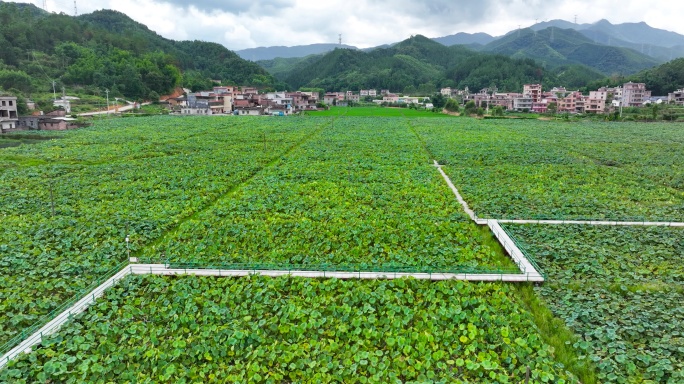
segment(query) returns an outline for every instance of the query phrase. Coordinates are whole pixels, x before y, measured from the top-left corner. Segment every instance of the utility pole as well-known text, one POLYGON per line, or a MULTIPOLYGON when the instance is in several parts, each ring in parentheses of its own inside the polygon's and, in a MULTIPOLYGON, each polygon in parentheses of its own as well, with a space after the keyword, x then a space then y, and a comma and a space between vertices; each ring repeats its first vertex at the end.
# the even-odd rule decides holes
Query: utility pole
POLYGON ((53 101, 56 101, 56 92, 55 85, 56 87, 56 83, 53 79, 52 83, 53 89, 53 101))
POLYGON ((106 92, 107 104, 107 115, 109 115, 109 99, 108 94, 109 96, 109 90, 107 89, 104 91, 106 92))

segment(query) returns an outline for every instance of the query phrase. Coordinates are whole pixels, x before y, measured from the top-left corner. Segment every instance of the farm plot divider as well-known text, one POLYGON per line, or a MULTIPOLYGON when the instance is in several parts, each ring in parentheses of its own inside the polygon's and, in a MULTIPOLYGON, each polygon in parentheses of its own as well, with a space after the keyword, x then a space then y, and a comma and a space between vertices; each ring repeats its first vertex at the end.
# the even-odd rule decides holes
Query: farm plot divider
POLYGON ((32 326, 24 330, 18 335, 0 347, 0 370, 10 361, 22 353, 26 352, 30 352, 30 348, 37 344, 41 343, 43 336, 53 333, 73 317, 86 310, 90 305, 94 304, 97 299, 102 296, 107 289, 115 285, 123 278, 131 273, 127 262, 121 264, 104 275, 81 293, 88 292, 82 296, 76 296, 48 314, 44 316, 32 326))
POLYGON ((32 347, 40 343, 44 336, 54 333, 74 316, 84 311, 104 294, 105 290, 115 285, 122 279, 129 275, 163 275, 167 276, 184 275, 224 277, 241 277, 255 275, 274 277, 287 276, 309 278, 366 279, 391 279, 412 278, 420 280, 440 281, 445 280, 460 280, 476 282, 543 282, 544 279, 529 262, 511 239, 504 240, 508 235, 502 230, 497 236, 512 255, 520 270, 504 270, 484 272, 476 269, 465 269, 447 272, 424 268, 420 271, 409 272, 409 268, 393 268, 364 270, 360 268, 325 266, 317 270, 309 267, 291 265, 285 269, 268 269, 279 267, 275 265, 241 264, 227 264, 222 267, 207 265, 187 263, 140 264, 131 263, 124 266, 116 273, 77 301, 72 300, 49 315, 62 311, 42 327, 35 326, 24 331, 0 350, 0 369, 23 352, 30 352, 32 347), (34 333, 24 339, 30 332, 34 333), (15 348, 11 347, 19 342, 15 348))

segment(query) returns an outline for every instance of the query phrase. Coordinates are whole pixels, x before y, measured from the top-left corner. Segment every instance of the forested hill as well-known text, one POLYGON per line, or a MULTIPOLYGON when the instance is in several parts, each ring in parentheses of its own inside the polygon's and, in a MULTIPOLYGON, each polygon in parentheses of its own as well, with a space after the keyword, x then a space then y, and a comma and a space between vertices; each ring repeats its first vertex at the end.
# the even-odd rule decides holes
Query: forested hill
POLYGON ((542 82, 548 86, 561 85, 569 87, 580 87, 591 81, 601 79, 602 75, 584 66, 572 65, 558 67, 552 70, 547 70, 531 59, 513 59, 505 56, 476 52, 463 46, 455 46, 447 47, 423 36, 417 35, 388 48, 366 52, 343 49, 338 49, 317 58, 309 58, 305 65, 292 65, 291 73, 280 71, 278 76, 293 88, 306 87, 322 88, 328 90, 357 90, 365 87, 391 90, 407 93, 422 92, 429 93, 440 87, 467 87, 476 91, 488 87, 497 87, 500 91, 519 92, 524 84, 542 82))
POLYGON ((629 75, 662 63, 663 62, 628 48, 603 45, 596 43, 580 33, 572 29, 564 29, 552 27, 542 30, 537 31, 530 29, 525 29, 513 32, 484 46, 483 51, 501 54, 519 58, 532 58, 551 67, 572 64, 578 64, 585 65, 606 75, 620 74, 629 75))
POLYGON ((225 84, 265 86, 276 86, 276 79, 255 63, 241 59, 238 55, 219 44, 195 41, 179 42, 163 38, 143 25, 116 11, 104 10, 77 17, 60 14, 47 13, 31 4, 0 3, 0 88, 26 94, 37 92, 52 91, 52 80, 69 88, 78 87, 91 90, 109 88, 114 95, 119 94, 128 98, 147 99, 152 93, 164 95, 180 85, 193 89, 207 88, 213 84, 209 79, 220 80, 225 84))
POLYGON ((617 86, 629 81, 646 84, 647 89, 651 90, 654 96, 666 96, 670 93, 680 89, 684 89, 684 58, 679 58, 654 68, 652 68, 630 76, 621 76, 613 77, 590 83, 587 86, 587 90, 595 89, 601 86, 617 86))

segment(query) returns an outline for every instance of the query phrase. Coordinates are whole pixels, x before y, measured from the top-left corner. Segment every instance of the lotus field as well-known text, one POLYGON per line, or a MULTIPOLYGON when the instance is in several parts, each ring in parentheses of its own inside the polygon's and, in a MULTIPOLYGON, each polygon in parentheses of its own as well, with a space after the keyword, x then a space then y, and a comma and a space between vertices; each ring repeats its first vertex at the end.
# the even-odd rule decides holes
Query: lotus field
POLYGON ((535 257, 550 279, 544 285, 536 288, 537 293, 544 299, 554 314, 562 318, 579 337, 575 347, 580 357, 594 361, 597 367, 599 381, 606 383, 630 383, 634 382, 673 383, 684 383, 684 262, 684 229, 657 227, 648 228, 630 227, 546 226, 507 225, 506 228, 528 252, 535 257))
POLYGON ((210 382, 411 382, 445 381, 513 383, 528 373, 534 382, 564 383, 573 382, 566 372, 553 361, 552 351, 535 331, 531 316, 514 301, 510 287, 497 284, 473 284, 452 281, 436 283, 412 280, 343 281, 294 278, 170 278, 148 276, 132 277, 109 291, 103 300, 56 335, 43 342, 42 348, 29 356, 25 356, 0 373, 0 381, 23 382, 210 382))
POLYGON ((461 119, 423 120, 417 128, 433 157, 446 166, 445 169, 475 212, 482 218, 510 219, 596 220, 684 222, 684 138, 680 124, 628 124, 536 122, 507 120, 486 121, 468 120, 466 125, 461 119))
POLYGON ((343 119, 326 128, 241 186, 216 202, 208 209, 194 216, 141 253, 144 258, 153 260, 163 253, 170 262, 209 264, 268 263, 274 265, 347 267, 356 270, 386 269, 392 270, 520 273, 514 262, 486 244, 492 239, 487 229, 470 223, 415 136, 404 121, 383 119, 361 120, 343 119))
MULTIPOLYGON (((19 342, 31 328, 47 322, 50 312, 87 291, 127 263, 129 254, 143 261, 189 268, 230 268, 493 273, 521 273, 485 227, 472 224, 432 163, 437 159, 479 218, 684 222, 684 131, 676 124, 615 124, 498 120, 409 115, 362 117, 338 108, 333 115, 278 118, 220 117, 158 117, 104 120, 87 129, 49 134, 52 140, 0 150, 0 344, 3 351, 19 342)), ((344 281, 333 279, 128 276, 93 305, 35 348, 0 370, 0 382, 415 382, 544 383, 684 383, 684 228, 505 224, 504 228, 549 277, 543 285, 396 280, 344 281)))
POLYGON ((90 286, 106 272, 127 260, 125 237, 129 233, 133 251, 154 240, 189 216, 203 209, 220 196, 250 177, 317 129, 317 123, 302 125, 282 120, 254 130, 244 121, 157 119, 138 119, 133 127, 126 119, 98 123, 97 128, 65 133, 63 138, 40 144, 1 150, 0 158, 4 165, 0 173, 0 345, 82 290, 90 286))

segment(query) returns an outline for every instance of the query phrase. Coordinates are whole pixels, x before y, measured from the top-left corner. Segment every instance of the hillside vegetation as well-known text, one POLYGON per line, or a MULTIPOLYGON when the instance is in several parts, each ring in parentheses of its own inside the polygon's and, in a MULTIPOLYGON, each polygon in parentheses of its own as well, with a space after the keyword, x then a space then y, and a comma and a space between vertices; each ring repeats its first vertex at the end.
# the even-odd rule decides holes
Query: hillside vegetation
POLYGON ((123 95, 129 98, 146 98, 153 92, 164 95, 180 85, 197 89, 211 86, 211 79, 220 80, 224 83, 270 86, 275 85, 275 78, 256 64, 242 59, 233 52, 218 44, 195 41, 179 42, 163 38, 120 12, 103 10, 77 17, 45 12, 32 5, 0 2, 0 88, 25 93, 52 91, 52 80, 56 81, 58 89, 63 85, 69 88, 79 87, 91 92, 108 88, 115 95, 123 95))
POLYGON ((486 87, 495 87, 502 91, 514 92, 522 90, 523 84, 540 82, 553 86, 581 87, 590 81, 601 79, 603 75, 586 67, 572 64, 548 70, 534 60, 522 58, 518 59, 487 53, 480 53, 463 46, 447 47, 423 36, 417 35, 388 48, 378 49, 368 52, 339 49, 322 56, 314 56, 299 61, 292 59, 260 63, 293 88, 314 87, 329 90, 357 90, 367 87, 410 93, 417 92, 430 93, 441 87, 468 87, 472 90, 479 90, 486 87))
POLYGON ((483 50, 489 52, 501 54, 517 58, 531 58, 551 67, 556 67, 571 64, 582 64, 605 75, 620 74, 629 75, 644 69, 650 68, 662 62, 628 48, 601 45, 594 42, 579 32, 571 29, 563 29, 551 27, 540 31, 535 31, 528 29, 512 32, 504 37, 486 45, 483 50))

